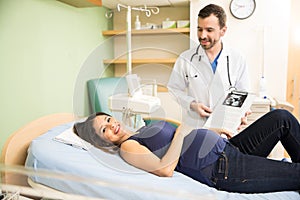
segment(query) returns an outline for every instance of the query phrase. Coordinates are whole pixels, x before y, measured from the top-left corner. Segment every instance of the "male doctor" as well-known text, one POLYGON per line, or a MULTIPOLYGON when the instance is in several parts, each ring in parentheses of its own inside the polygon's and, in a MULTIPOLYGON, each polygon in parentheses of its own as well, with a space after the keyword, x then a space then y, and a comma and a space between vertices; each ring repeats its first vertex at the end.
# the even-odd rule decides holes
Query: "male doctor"
MULTIPOLYGON (((183 121, 198 128, 202 128, 206 120, 213 111, 215 105, 229 90, 233 89, 245 91, 249 90, 249 84, 248 73, 245 59, 237 52, 230 48, 222 42, 221 38, 225 35, 227 29, 226 22, 226 15, 224 9, 217 5, 211 4, 200 10, 198 17, 198 39, 200 43, 197 48, 187 50, 180 55, 175 64, 168 83, 168 90, 176 99, 179 104, 187 111, 188 115, 183 117, 183 121)), ((245 117, 241 119, 241 125, 246 123, 246 117, 248 113, 245 113, 245 117)))

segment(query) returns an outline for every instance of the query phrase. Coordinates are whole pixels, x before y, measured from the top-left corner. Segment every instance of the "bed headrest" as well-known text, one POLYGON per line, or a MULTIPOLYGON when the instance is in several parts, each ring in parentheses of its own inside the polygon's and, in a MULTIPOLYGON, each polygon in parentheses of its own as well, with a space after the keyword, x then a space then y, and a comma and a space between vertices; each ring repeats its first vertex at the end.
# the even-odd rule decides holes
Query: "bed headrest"
POLYGON ((109 108, 108 107, 108 97, 115 94, 122 93, 126 93, 128 92, 128 88, 126 80, 124 77, 107 77, 105 78, 101 78, 89 80, 87 83, 89 100, 92 113, 99 112, 99 111, 104 112, 110 114, 112 114, 109 108))

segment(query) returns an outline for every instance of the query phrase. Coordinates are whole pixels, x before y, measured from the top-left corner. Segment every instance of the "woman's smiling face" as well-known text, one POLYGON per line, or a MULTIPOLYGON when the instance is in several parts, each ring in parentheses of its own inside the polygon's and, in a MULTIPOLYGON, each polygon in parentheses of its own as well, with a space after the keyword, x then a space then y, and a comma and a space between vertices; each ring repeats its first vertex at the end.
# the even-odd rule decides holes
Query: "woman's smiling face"
POLYGON ((104 115, 98 115, 94 120, 94 121, 93 125, 95 129, 97 134, 103 139, 114 144, 119 144, 119 143, 126 133, 125 132, 120 123, 114 118, 110 116, 104 115))

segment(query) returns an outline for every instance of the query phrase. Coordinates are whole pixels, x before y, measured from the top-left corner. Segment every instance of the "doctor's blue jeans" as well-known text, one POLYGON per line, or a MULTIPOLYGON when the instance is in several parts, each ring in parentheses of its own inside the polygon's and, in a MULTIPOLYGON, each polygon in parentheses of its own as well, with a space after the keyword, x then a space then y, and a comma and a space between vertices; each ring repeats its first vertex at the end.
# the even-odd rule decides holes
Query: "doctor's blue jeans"
POLYGON ((223 153, 215 165, 211 179, 217 189, 231 192, 248 193, 260 193, 282 191, 300 191, 300 128, 299 123, 292 114, 285 110, 278 109, 270 112, 262 117, 236 136, 230 139, 223 153), (270 153, 279 140, 290 156, 292 163, 268 159, 266 158, 270 153))

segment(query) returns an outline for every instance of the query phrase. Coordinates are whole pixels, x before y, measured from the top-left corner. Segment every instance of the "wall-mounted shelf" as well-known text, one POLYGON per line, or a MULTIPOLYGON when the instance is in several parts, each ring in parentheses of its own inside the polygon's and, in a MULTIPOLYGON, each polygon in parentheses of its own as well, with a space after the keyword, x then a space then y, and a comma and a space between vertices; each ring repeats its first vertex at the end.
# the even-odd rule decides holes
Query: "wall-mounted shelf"
MULTIPOLYGON (((169 79, 169 75, 180 53, 188 49, 189 49, 190 39, 190 27, 173 28, 165 29, 160 28, 152 29, 145 29, 137 30, 131 27, 129 42, 128 41, 126 25, 124 21, 126 17, 126 12, 114 12, 113 23, 113 30, 101 30, 100 34, 105 37, 109 38, 113 48, 112 57, 108 57, 102 61, 106 67, 110 67, 114 69, 114 76, 120 77, 132 70, 133 73, 137 73, 141 78, 150 77, 154 77, 162 83, 164 83, 169 79), (128 42, 131 45, 130 50, 128 50, 128 42), (126 52, 132 52, 130 57, 126 52), (127 62, 129 58, 131 62, 127 62)), ((133 17, 139 14, 141 23, 145 24, 149 23, 160 24, 169 17, 172 21, 189 20, 190 13, 189 11, 189 7, 160 7, 160 16, 154 16, 150 19, 138 12, 133 12, 131 13, 133 17)))
MULTIPOLYGON (((154 58, 150 59, 132 59, 132 64, 174 64, 176 60, 176 58, 169 58, 157 59, 154 58)), ((126 64, 127 62, 127 60, 125 59, 107 59, 102 61, 104 62, 102 63, 107 64, 126 64)))
MULTIPOLYGON (((182 33, 187 34, 190 32, 190 28, 175 28, 171 29, 156 29, 138 30, 132 30, 131 33, 132 35, 155 34, 175 34, 182 33)), ((126 34, 126 30, 109 30, 105 31, 102 31, 102 35, 107 36, 121 35, 125 35, 126 34)))

